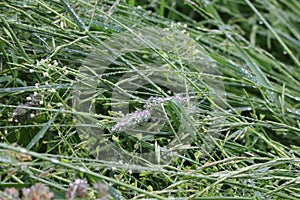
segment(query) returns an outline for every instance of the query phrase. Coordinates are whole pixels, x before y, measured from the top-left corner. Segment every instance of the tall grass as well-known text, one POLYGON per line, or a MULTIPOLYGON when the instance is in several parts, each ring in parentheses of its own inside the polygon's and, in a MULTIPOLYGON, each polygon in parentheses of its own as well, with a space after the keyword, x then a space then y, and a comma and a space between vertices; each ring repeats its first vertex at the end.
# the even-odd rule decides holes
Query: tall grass
POLYGON ((79 178, 87 181, 90 185, 88 192, 89 199, 95 198, 96 192, 91 186, 99 181, 109 185, 109 193, 112 199, 277 199, 299 199, 300 135, 300 64, 299 21, 300 5, 297 0, 285 1, 232 1, 228 0, 206 1, 187 0, 183 1, 127 1, 109 1, 57 0, 49 1, 0 1, 0 86, 0 113, 1 155, 0 188, 27 188, 39 182, 49 186, 54 193, 54 199, 63 199, 70 183, 79 178), (175 152, 168 158, 163 157, 165 149, 175 152))

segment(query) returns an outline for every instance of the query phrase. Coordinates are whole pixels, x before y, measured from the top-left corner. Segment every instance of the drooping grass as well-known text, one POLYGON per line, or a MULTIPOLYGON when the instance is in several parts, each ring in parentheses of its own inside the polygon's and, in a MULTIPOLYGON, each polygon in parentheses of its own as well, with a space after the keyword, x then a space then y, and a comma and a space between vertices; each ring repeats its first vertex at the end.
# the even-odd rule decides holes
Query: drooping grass
MULTIPOLYGON (((168 199, 299 199, 300 127, 300 100, 299 43, 300 31, 298 14, 300 10, 299 1, 221 1, 129 1, 129 5, 121 1, 84 1, 80 0, 44 1, 12 1, 0 2, 1 15, 0 50, 0 84, 1 184, 1 191, 8 187, 25 188, 40 182, 50 187, 57 199, 64 198, 69 184, 78 178, 86 180, 91 185, 100 181, 109 184, 111 199, 141 199, 145 198, 168 199)), ((90 199, 96 198, 95 191, 91 186, 88 195, 90 199)))

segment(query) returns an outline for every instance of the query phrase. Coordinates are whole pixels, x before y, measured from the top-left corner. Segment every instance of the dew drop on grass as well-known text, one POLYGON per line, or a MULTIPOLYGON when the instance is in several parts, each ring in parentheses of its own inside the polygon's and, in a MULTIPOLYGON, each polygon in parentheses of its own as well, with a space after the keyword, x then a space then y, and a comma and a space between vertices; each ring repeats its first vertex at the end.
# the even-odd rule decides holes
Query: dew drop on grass
POLYGON ((21 149, 20 152, 24 154, 26 154, 28 151, 25 149, 21 149))
POLYGON ((88 171, 87 170, 81 167, 80 166, 79 171, 80 171, 84 173, 88 171))
POLYGON ((53 163, 58 164, 60 161, 54 158, 52 158, 51 161, 53 163))

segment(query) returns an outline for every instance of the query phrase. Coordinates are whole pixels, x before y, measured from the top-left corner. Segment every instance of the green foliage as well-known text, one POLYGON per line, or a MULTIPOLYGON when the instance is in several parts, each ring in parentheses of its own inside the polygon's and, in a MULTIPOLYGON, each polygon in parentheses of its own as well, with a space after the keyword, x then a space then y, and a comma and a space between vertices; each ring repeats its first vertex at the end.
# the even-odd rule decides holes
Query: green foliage
POLYGON ((282 1, 268 0, 264 1, 200 0, 171 1, 167 0, 153 1, 96 1, 92 0, 10 1, 0 2, 0 160, 0 190, 10 187, 23 188, 42 182, 56 192, 54 198, 63 198, 69 184, 76 178, 87 180, 91 185, 100 181, 109 183, 109 191, 113 199, 141 199, 145 198, 168 199, 300 199, 300 89, 300 30, 299 21, 300 5, 298 0, 282 1), (157 157, 166 145, 178 150, 176 155, 165 162, 152 163, 139 156, 142 151, 157 157), (106 143, 112 144, 106 151, 117 158, 113 148, 121 148, 121 157, 118 161, 101 158, 106 143), (118 132, 112 130, 118 123, 124 122, 128 130, 118 132), (189 101, 183 102, 176 92, 176 88, 181 91, 180 95, 190 94, 189 101), (88 110, 79 110, 80 105, 91 105, 88 110), (142 121, 139 111, 146 111, 147 115, 142 121), (135 89, 123 87, 123 83, 134 85, 135 89), (92 133, 83 139, 80 131, 92 133), (119 112, 124 105, 128 107, 127 112, 119 112), (76 99, 79 95, 82 101, 76 106, 76 99), (96 144, 100 131, 102 135, 100 143, 96 144), (189 145, 181 142, 190 137, 189 145), (124 95, 123 99, 115 93, 124 95), (175 88, 172 92, 168 87, 175 88))

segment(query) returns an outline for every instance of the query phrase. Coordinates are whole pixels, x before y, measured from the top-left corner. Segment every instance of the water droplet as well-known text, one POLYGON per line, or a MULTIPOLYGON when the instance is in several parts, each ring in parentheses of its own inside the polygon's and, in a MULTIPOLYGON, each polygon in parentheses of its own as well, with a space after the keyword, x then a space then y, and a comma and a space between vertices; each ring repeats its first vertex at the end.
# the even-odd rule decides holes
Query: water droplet
POLYGON ((206 0, 202 1, 202 2, 204 6, 205 7, 209 5, 211 3, 207 0, 206 0))
POLYGON ((264 23, 262 21, 258 21, 258 24, 261 25, 264 23))
POLYGON ((26 154, 28 151, 25 149, 21 149, 20 152, 24 154, 26 154))
POLYGON ((81 167, 80 166, 79 171, 80 171, 84 173, 88 171, 87 170, 81 167))
POLYGON ((52 158, 51 161, 53 163, 58 164, 60 161, 54 158, 52 158))
POLYGON ((287 52, 285 51, 282 52, 284 53, 282 54, 287 55, 287 52))

